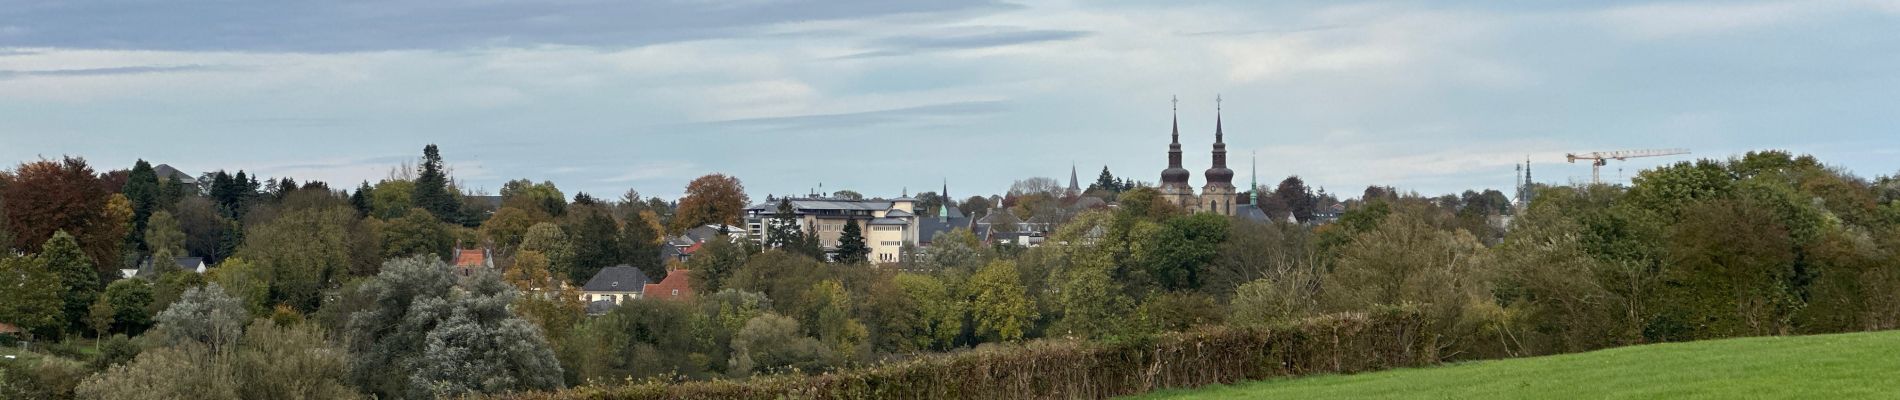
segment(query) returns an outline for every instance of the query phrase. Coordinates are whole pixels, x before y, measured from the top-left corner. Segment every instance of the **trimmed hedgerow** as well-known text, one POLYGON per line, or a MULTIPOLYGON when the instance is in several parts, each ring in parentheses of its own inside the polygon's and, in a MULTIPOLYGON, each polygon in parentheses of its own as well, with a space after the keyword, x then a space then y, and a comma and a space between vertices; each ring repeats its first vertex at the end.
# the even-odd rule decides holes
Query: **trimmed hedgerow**
POLYGON ((675 383, 656 382, 588 386, 556 392, 520 393, 496 396, 500 399, 523 400, 610 399, 925 399, 948 398, 1018 399, 1095 399, 1149 392, 1157 389, 1194 387, 1276 377, 1328 373, 1349 373, 1429 364, 1438 361, 1423 333, 1429 321, 1413 311, 1390 310, 1373 313, 1347 313, 1311 319, 1296 324, 1271 328, 1217 327, 1164 335, 1146 340, 1105 343, 1068 340, 1038 340, 1019 345, 994 346, 818 375, 785 374, 737 381, 725 380, 675 383))

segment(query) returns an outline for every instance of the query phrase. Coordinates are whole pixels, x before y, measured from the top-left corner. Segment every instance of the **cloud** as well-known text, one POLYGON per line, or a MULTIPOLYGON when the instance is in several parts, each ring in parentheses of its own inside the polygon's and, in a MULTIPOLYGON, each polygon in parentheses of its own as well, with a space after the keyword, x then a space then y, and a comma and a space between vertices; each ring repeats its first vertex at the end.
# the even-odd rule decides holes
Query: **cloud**
POLYGON ((672 161, 666 162, 648 162, 631 167, 624 173, 599 180, 599 182, 612 183, 623 183, 647 181, 664 178, 687 178, 698 169, 696 164, 690 162, 672 161))
POLYGON ((890 37, 875 40, 871 45, 875 50, 838 57, 844 59, 869 58, 908 55, 926 52, 1004 47, 1045 42, 1075 40, 1089 36, 1090 32, 1071 30, 1031 30, 1003 27, 980 27, 972 28, 960 27, 952 31, 890 37))
POLYGON ((1865 6, 1880 7, 1879 3, 1860 3, 1840 1, 1775 1, 1770 2, 1720 3, 1661 3, 1632 5, 1612 8, 1598 12, 1597 17, 1610 28, 1627 36, 1639 38, 1664 38, 1714 35, 1745 31, 1813 19, 1820 16, 1854 10, 1865 6))
POLYGON ((230 66, 196 65, 143 65, 141 66, 129 66, 94 68, 36 70, 0 70, 0 79, 5 79, 29 77, 78 77, 101 76, 158 74, 180 72, 217 71, 227 71, 237 69, 230 66))
POLYGON ((806 131, 815 133, 832 131, 841 128, 859 129, 900 125, 921 125, 938 124, 1002 112, 1008 109, 1007 103, 1000 101, 969 101, 900 108, 853 112, 726 120, 709 122, 705 125, 750 130, 764 130, 786 132, 806 131))
POLYGON ((556 2, 503 2, 455 0, 409 0, 290 2, 275 1, 235 3, 211 0, 182 0, 163 2, 46 2, 0 13, 0 25, 11 43, 22 46, 131 49, 297 52, 328 52, 529 46, 547 44, 614 47, 743 36, 780 24, 866 18, 935 16, 957 19, 968 13, 992 12, 1014 8, 995 1, 929 0, 905 1, 865 0, 800 0, 732 2, 583 0, 556 2))

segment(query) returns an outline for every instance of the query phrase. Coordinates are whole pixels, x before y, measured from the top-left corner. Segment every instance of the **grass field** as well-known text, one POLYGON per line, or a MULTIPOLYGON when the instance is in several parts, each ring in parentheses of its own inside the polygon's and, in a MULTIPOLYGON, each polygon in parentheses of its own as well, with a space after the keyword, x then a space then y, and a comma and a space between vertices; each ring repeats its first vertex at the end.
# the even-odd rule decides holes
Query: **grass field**
POLYGON ((1140 399, 1643 399, 1811 399, 1900 398, 1900 331, 1799 337, 1757 338, 1639 346, 1568 355, 1479 362, 1343 376, 1324 376, 1263 381, 1190 390, 1163 391, 1135 398, 1140 399))

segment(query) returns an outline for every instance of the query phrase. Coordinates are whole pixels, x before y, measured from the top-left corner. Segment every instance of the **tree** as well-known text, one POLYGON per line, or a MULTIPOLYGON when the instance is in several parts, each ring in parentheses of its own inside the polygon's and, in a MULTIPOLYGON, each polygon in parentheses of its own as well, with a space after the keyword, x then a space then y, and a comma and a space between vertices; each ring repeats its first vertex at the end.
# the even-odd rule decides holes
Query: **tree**
POLYGON ((688 184, 670 228, 673 233, 681 232, 694 227, 711 224, 738 225, 749 202, 744 186, 739 179, 721 174, 711 174, 695 179, 688 184))
POLYGON ((447 225, 424 209, 416 208, 386 225, 383 230, 383 243, 382 256, 390 259, 407 257, 417 255, 431 255, 445 259, 450 257, 456 245, 447 225))
POLYGON ((799 335, 799 322, 787 317, 769 313, 750 319, 731 341, 731 356, 728 369, 734 377, 743 377, 758 373, 765 373, 794 370, 805 371, 818 371, 836 363, 834 354, 819 340, 799 335))
POLYGON ((276 399, 353 399, 361 397, 341 380, 347 375, 346 355, 326 343, 319 328, 311 325, 282 326, 261 318, 247 328, 237 349, 213 350, 195 342, 157 348, 141 353, 129 363, 114 366, 89 378, 78 387, 81 398, 276 399))
POLYGON ((981 196, 972 196, 962 201, 955 204, 961 214, 972 219, 980 219, 996 206, 989 198, 981 196))
POLYGON ((1124 288, 1110 277, 1112 265, 1095 265, 1091 266, 1077 266, 1066 273, 1057 293, 1057 301, 1061 310, 1061 316, 1053 330, 1084 338, 1102 338, 1122 332, 1124 320, 1133 312, 1132 300, 1123 294, 1124 288))
POLYGON ((866 244, 862 231, 855 219, 847 221, 839 238, 839 243, 834 261, 846 264, 863 264, 868 262, 868 256, 871 250, 866 244))
POLYGON ((187 290, 181 298, 156 316, 156 330, 163 345, 174 346, 188 344, 204 346, 212 352, 233 350, 242 336, 243 329, 249 318, 249 314, 240 300, 226 294, 222 288, 214 283, 206 286, 187 290))
POLYGON ((709 240, 684 264, 691 277, 690 281, 696 293, 711 293, 720 291, 726 288, 734 273, 748 263, 749 255, 740 245, 726 240, 709 240))
POLYGON ((542 222, 534 225, 528 229, 519 248, 520 252, 532 251, 545 255, 549 263, 549 270, 552 275, 567 282, 579 282, 572 281, 573 259, 573 246, 567 235, 561 227, 551 222, 542 222))
POLYGON ((861 200, 865 197, 861 193, 850 190, 839 190, 832 193, 832 197, 834 198, 850 200, 861 200))
POLYGON ((57 337, 59 332, 68 326, 64 311, 64 288, 61 283, 60 275, 48 269, 41 259, 33 257, 17 257, 0 252, 0 321, 7 321, 30 333, 47 337, 57 337))
POLYGON ((139 251, 150 251, 143 247, 147 241, 142 237, 146 231, 148 220, 157 208, 160 182, 152 165, 140 158, 130 172, 122 193, 130 202, 133 210, 132 223, 132 234, 128 236, 126 241, 137 246, 139 251))
POLYGON ((77 242, 72 236, 63 231, 58 231, 46 242, 38 256, 40 264, 60 277, 60 287, 64 294, 62 302, 67 329, 83 330, 89 315, 90 306, 101 289, 99 275, 93 267, 91 260, 81 251, 77 242))
POLYGON ((374 204, 371 195, 374 189, 365 179, 361 184, 350 196, 349 201, 352 207, 357 210, 359 217, 368 217, 374 210, 374 204))
POLYGON ((414 185, 413 202, 415 206, 428 211, 443 222, 455 222, 460 215, 460 202, 456 197, 444 167, 443 161, 435 144, 425 145, 423 159, 419 166, 419 172, 414 185))
POLYGON ((514 207, 503 207, 497 211, 486 221, 481 226, 482 235, 498 248, 505 252, 513 252, 521 243, 530 228, 541 221, 531 217, 529 212, 514 207))
POLYGON ((414 201, 415 183, 410 181, 396 180, 386 180, 378 183, 371 194, 372 216, 386 220, 394 219, 402 216, 418 206, 414 201))
POLYGON ((1037 316, 1021 283, 1016 263, 1012 261, 995 261, 977 272, 969 280, 965 296, 971 304, 969 310, 977 334, 991 341, 1015 341, 1023 338, 1030 323, 1037 316))
POLYGON ((377 276, 368 280, 350 295, 366 300, 367 308, 350 313, 343 331, 350 346, 352 380, 377 397, 431 398, 512 391, 553 389, 561 386, 561 369, 547 343, 531 323, 516 316, 507 308, 517 293, 492 273, 479 274, 467 287, 458 289, 447 264, 436 258, 417 257, 388 261, 377 276))
POLYGON ((634 212, 628 214, 624 223, 620 229, 617 239, 622 264, 641 269, 651 279, 663 279, 668 272, 661 259, 661 238, 648 222, 642 212, 634 212))
POLYGON ((853 302, 845 291, 842 283, 836 280, 826 280, 814 284, 805 294, 803 302, 808 311, 804 319, 811 334, 816 337, 835 353, 849 359, 868 352, 868 347, 864 347, 868 335, 867 328, 859 321, 852 318, 851 309, 853 302))
POLYGON ((919 217, 924 218, 934 218, 938 217, 940 209, 945 206, 950 199, 946 199, 943 195, 933 191, 928 191, 915 194, 915 208, 919 217))
POLYGON ((210 199, 202 197, 190 197, 182 200, 175 206, 175 218, 184 237, 184 251, 178 254, 189 254, 204 257, 208 263, 220 263, 234 252, 241 241, 241 231, 235 222, 221 215, 210 199))
POLYGON ((12 247, 16 249, 36 249, 60 231, 70 233, 80 245, 96 270, 96 279, 116 274, 130 210, 128 201, 125 215, 120 215, 110 207, 112 196, 84 159, 68 157, 58 161, 43 160, 21 164, 0 188, 7 228, 11 230, 12 247))
POLYGON ((767 222, 764 244, 765 249, 786 249, 798 245, 802 238, 794 206, 789 199, 780 199, 775 212, 767 222))
POLYGON ((150 284, 140 279, 124 279, 113 282, 107 286, 104 292, 92 306, 93 326, 102 338, 111 333, 121 333, 136 336, 144 332, 152 323, 152 315, 149 310, 153 297, 153 291, 150 284))
POLYGON ((569 364, 580 370, 576 375, 580 380, 613 381, 670 375, 689 377, 707 377, 713 359, 707 356, 717 344, 706 341, 709 324, 688 302, 642 299, 623 303, 604 316, 593 318, 576 328, 573 340, 565 343, 569 364))
POLYGON ((1317 210, 1317 206, 1315 198, 1302 179, 1297 176, 1290 176, 1279 183, 1273 193, 1273 197, 1286 207, 1299 222, 1306 222, 1312 219, 1317 210))
POLYGON ((349 375, 349 355, 328 343, 321 328, 313 324, 283 325, 264 319, 258 319, 247 328, 241 342, 241 348, 233 358, 235 379, 240 383, 237 391, 240 399, 353 399, 361 396, 346 383, 349 375))
POLYGON ((956 337, 962 332, 964 320, 964 305, 953 297, 950 290, 941 280, 929 275, 904 273, 896 275, 893 280, 909 303, 915 306, 911 311, 916 314, 907 319, 917 322, 903 326, 909 331, 900 333, 912 343, 912 348, 942 350, 951 347, 956 337))
MULTIPOLYGON (((376 248, 373 241, 362 241, 372 237, 355 216, 354 210, 340 206, 321 209, 307 209, 288 212, 269 222, 253 227, 237 256, 257 264, 269 279, 270 304, 286 304, 303 312, 314 312, 320 304, 323 290, 334 288, 344 276, 373 274, 382 249, 376 248)), ((424 216, 431 224, 436 222, 424 216)))
POLYGON ((502 207, 519 209, 533 213, 538 213, 541 218, 559 217, 565 214, 567 198, 552 182, 544 182, 537 184, 525 179, 520 179, 506 182, 500 192, 502 199, 502 207))
POLYGON ((613 217, 604 206, 597 204, 582 204, 578 203, 568 211, 563 227, 573 248, 569 278, 576 282, 584 282, 589 279, 601 269, 618 264, 625 260, 620 252, 619 229, 613 217))
POLYGON ((270 292, 271 278, 263 268, 243 258, 231 258, 220 264, 213 274, 211 281, 220 285, 226 293, 240 300, 252 315, 265 315, 270 309, 270 292))
POLYGON ((1201 271, 1211 265, 1219 253, 1219 245, 1227 240, 1228 219, 1215 214, 1199 213, 1193 215, 1169 219, 1154 237, 1149 239, 1152 243, 1139 255, 1149 275, 1160 283, 1165 290, 1199 289, 1202 284, 1201 271))
POLYGON ((145 247, 150 252, 152 260, 171 260, 177 257, 184 257, 190 255, 186 251, 186 238, 179 226, 178 220, 173 217, 171 213, 164 211, 157 211, 150 216, 144 236, 146 241, 145 247))

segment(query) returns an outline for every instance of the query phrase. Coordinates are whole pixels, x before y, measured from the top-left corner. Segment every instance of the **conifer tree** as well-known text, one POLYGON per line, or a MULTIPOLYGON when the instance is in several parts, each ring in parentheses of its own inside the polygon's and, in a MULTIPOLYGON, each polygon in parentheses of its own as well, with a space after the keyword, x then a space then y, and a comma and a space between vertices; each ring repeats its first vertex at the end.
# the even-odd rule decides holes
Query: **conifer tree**
POLYGON ((870 252, 856 220, 847 220, 839 239, 839 245, 837 250, 836 261, 840 263, 853 264, 866 263, 870 252))
POLYGON ((373 205, 371 201, 369 193, 373 190, 369 183, 365 180, 350 197, 350 202, 353 208, 357 210, 359 219, 366 216, 373 210, 373 205))
POLYGON ((460 204, 451 193, 443 162, 436 145, 425 145, 423 161, 420 166, 413 194, 413 204, 430 212, 445 222, 453 222, 458 220, 460 204))
POLYGON ((662 279, 667 272, 659 257, 659 235, 639 211, 628 212, 617 239, 620 249, 619 254, 626 265, 638 268, 653 280, 662 279))
POLYGON ((146 160, 139 159, 131 170, 122 192, 131 203, 133 212, 132 229, 125 239, 128 243, 133 245, 141 253, 148 250, 144 245, 143 235, 148 221, 157 204, 159 195, 159 182, 154 169, 146 160))

